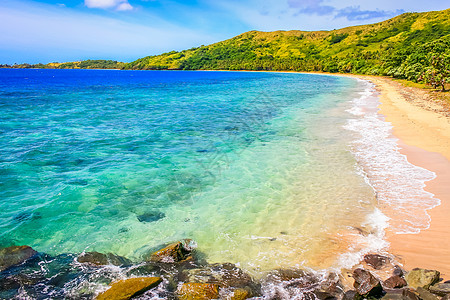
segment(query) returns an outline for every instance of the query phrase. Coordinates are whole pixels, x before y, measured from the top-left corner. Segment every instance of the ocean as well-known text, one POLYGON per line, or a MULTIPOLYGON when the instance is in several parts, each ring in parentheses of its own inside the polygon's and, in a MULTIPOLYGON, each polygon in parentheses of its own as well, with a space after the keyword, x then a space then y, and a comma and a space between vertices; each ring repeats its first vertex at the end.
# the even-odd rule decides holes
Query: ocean
POLYGON ((247 72, 76 70, 0 69, 0 246, 25 245, 52 256, 88 251, 109 252, 137 261, 167 243, 187 238, 194 240, 203 256, 210 263, 232 262, 257 277, 272 269, 297 267, 315 270, 338 270, 356 265, 363 255, 371 251, 388 251, 383 232, 388 226, 397 233, 415 232, 428 226, 429 220, 425 210, 439 204, 433 195, 423 191, 424 182, 435 177, 432 172, 411 165, 400 152, 390 126, 377 112, 378 99, 373 84, 347 77, 291 73, 247 72), (411 210, 411 203, 420 203, 411 210))

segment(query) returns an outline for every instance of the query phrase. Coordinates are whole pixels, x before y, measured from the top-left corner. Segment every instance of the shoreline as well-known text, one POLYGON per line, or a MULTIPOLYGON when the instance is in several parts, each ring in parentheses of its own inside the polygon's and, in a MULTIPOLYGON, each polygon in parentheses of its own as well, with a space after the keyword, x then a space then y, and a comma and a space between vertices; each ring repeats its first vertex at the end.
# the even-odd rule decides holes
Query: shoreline
POLYGON ((426 182, 424 190, 434 194, 436 199, 440 199, 441 204, 427 211, 430 218, 429 227, 415 234, 397 234, 387 229, 386 238, 390 245, 389 251, 407 270, 416 267, 439 270, 444 280, 450 279, 450 266, 448 262, 450 255, 450 233, 447 219, 450 213, 450 121, 444 116, 435 111, 425 110, 423 96, 426 92, 415 89, 417 93, 411 99, 407 99, 403 93, 407 88, 390 79, 372 76, 349 75, 352 77, 371 81, 380 93, 379 98, 380 104, 378 113, 385 117, 385 121, 393 125, 392 134, 399 139, 397 143, 400 149, 400 153, 406 156, 408 161, 414 165, 431 171, 436 174, 436 178, 426 182))

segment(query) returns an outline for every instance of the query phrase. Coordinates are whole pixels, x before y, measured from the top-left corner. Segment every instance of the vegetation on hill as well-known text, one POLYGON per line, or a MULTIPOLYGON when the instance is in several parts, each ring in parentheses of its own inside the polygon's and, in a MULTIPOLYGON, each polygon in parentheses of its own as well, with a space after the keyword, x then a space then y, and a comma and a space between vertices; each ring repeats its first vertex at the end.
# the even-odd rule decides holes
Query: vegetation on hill
POLYGON ((422 81, 444 90, 450 76, 450 9, 442 11, 419 13, 406 13, 391 19, 376 24, 357 26, 330 31, 283 31, 267 32, 251 31, 222 42, 181 51, 173 51, 159 55, 145 57, 129 63, 124 63, 108 60, 90 60, 78 62, 41 64, 33 65, 25 64, 6 67, 27 68, 69 68, 145 70, 258 70, 281 71, 309 71, 349 73, 390 76, 415 82, 422 81))
POLYGON ((0 67, 11 68, 30 68, 53 69, 121 69, 124 67, 125 63, 115 61, 111 60, 86 60, 84 61, 71 62, 61 63, 57 63, 57 62, 45 64, 26 64, 28 63, 9 65, 0 65, 0 67))
POLYGON ((159 55, 145 57, 124 65, 124 69, 145 70, 177 69, 188 70, 234 70, 315 71, 383 75, 415 81, 424 80, 437 86, 442 80, 447 81, 450 67, 450 9, 442 11, 422 13, 406 13, 389 20, 374 24, 344 28, 340 30, 307 32, 303 31, 248 32, 227 40, 214 44, 177 52, 173 51, 159 55))

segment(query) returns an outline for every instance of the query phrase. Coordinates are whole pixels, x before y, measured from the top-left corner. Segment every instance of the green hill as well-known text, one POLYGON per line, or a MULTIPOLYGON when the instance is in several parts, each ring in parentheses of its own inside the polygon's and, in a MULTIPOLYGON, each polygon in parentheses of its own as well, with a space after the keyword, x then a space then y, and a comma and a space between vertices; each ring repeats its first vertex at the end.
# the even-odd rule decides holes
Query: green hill
POLYGON ((124 65, 124 69, 143 70, 179 69, 186 70, 267 70, 316 71, 383 75, 387 75, 416 81, 428 66, 431 66, 432 54, 450 55, 450 9, 442 11, 419 13, 406 13, 386 21, 374 24, 350 27, 331 31, 283 31, 267 32, 251 31, 221 42, 178 52, 174 51, 154 56, 145 57, 124 65))

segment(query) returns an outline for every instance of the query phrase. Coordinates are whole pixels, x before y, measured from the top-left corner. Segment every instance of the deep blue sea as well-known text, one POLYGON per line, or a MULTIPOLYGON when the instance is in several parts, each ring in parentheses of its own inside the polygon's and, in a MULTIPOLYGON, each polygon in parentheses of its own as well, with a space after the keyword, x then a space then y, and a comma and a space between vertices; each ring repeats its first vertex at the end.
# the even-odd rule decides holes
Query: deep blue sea
POLYGON ((28 245, 39 251, 54 255, 87 251, 110 252, 137 260, 163 244, 185 238, 192 238, 209 262, 233 262, 254 273, 279 267, 302 266, 317 269, 343 267, 351 252, 361 255, 364 243, 357 247, 354 243, 358 228, 376 229, 373 218, 378 203, 364 167, 369 158, 361 158, 362 148, 360 127, 361 113, 355 112, 354 99, 360 99, 370 88, 367 83, 344 77, 288 73, 171 71, 67 70, 0 69, 0 246, 28 245))

